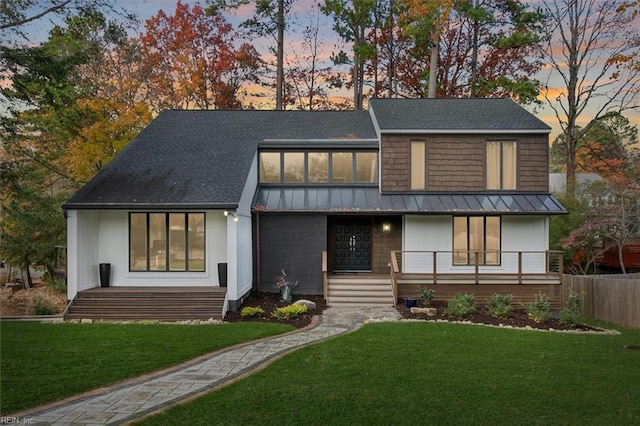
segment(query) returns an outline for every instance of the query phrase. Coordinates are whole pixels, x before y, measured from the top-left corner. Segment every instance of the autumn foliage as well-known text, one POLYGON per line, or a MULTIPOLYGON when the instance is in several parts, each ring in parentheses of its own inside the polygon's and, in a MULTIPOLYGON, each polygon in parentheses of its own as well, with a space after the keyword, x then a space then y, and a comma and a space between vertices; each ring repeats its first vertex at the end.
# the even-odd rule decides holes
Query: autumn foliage
POLYGON ((142 72, 148 80, 148 92, 155 96, 147 98, 153 103, 153 110, 158 111, 166 108, 237 109, 242 105, 238 95, 239 86, 247 81, 256 81, 260 64, 259 56, 254 47, 245 43, 236 48, 234 44, 234 28, 220 15, 208 16, 198 2, 191 7, 179 1, 173 15, 168 15, 161 9, 156 16, 147 20, 145 26, 146 32, 140 36, 142 48, 142 72))

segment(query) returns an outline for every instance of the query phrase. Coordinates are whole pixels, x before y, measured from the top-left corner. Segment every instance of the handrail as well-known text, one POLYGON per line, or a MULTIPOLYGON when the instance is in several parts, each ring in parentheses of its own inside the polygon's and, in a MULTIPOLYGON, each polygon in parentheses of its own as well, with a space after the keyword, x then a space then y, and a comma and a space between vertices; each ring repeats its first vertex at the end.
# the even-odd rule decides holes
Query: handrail
POLYGON ((327 252, 323 250, 322 255, 322 264, 321 266, 323 279, 322 277, 323 283, 323 293, 325 301, 328 299, 328 269, 327 252))
MULTIPOLYGON (((523 280, 523 276, 528 274, 524 272, 527 255, 544 256, 544 273, 547 275, 558 275, 562 280, 563 270, 563 251, 551 250, 538 251, 532 250, 510 251, 497 251, 493 250, 481 251, 466 251, 466 258, 470 262, 463 264, 453 264, 453 255, 465 253, 464 251, 454 251, 411 250, 407 251, 395 251, 391 252, 391 259, 392 263, 397 269, 391 271, 392 275, 406 272, 401 270, 409 263, 404 260, 404 255, 415 254, 432 254, 431 265, 428 260, 419 261, 419 266, 424 266, 424 270, 420 273, 427 273, 432 275, 433 282, 436 283, 438 272, 445 272, 437 269, 442 268, 443 262, 438 266, 439 255, 447 255, 451 264, 452 269, 460 267, 471 267, 473 271, 467 271, 475 278, 475 282, 479 283, 480 274, 487 273, 493 274, 498 273, 494 267, 511 265, 511 273, 517 274, 518 283, 521 284, 523 280), (500 260, 498 264, 482 263, 480 259, 487 259, 487 254, 498 255, 500 260), (554 260, 558 262, 558 273, 551 271, 551 267, 552 262, 551 255, 554 255, 554 260), (402 264, 402 268, 398 267, 398 255, 403 256, 402 264)), ((534 257, 534 263, 542 262, 542 258, 534 257)))
POLYGON ((397 287, 397 281, 396 274, 399 273, 399 269, 397 259, 396 251, 391 251, 390 274, 391 278, 392 290, 393 293, 394 307, 397 303, 398 294, 397 287))

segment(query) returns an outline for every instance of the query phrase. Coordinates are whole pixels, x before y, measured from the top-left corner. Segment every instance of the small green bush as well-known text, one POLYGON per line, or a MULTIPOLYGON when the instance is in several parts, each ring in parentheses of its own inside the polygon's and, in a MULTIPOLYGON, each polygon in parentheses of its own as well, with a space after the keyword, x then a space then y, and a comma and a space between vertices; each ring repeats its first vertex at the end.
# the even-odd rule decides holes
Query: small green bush
POLYGON ((559 319, 562 324, 573 326, 583 321, 583 295, 570 290, 567 300, 563 308, 559 314, 559 319))
POLYGON ((40 316, 50 315, 54 315, 58 313, 58 312, 53 302, 46 296, 42 294, 36 294, 32 300, 30 309, 31 315, 40 316))
POLYGON ((264 309, 258 306, 258 307, 247 306, 242 308, 240 314, 242 318, 257 316, 264 314, 264 309))
POLYGON ((428 306, 432 304, 435 297, 435 291, 431 289, 428 289, 419 285, 416 286, 417 294, 419 300, 424 303, 428 306))
POLYGON ((550 303, 545 295, 540 292, 536 296, 534 301, 524 305, 528 317, 538 323, 546 321, 550 315, 550 303))
POLYGON ((276 308, 271 314, 272 317, 279 319, 290 319, 298 316, 307 312, 307 305, 292 305, 276 308))
POLYGON ((512 296, 511 294, 493 294, 487 301, 487 305, 486 305, 490 315, 495 318, 504 320, 508 317, 512 310, 511 304, 512 296))
POLYGON ((446 315, 451 316, 458 319, 462 318, 464 315, 475 312, 475 299, 473 294, 468 294, 456 293, 452 299, 447 302, 447 306, 444 312, 446 315))

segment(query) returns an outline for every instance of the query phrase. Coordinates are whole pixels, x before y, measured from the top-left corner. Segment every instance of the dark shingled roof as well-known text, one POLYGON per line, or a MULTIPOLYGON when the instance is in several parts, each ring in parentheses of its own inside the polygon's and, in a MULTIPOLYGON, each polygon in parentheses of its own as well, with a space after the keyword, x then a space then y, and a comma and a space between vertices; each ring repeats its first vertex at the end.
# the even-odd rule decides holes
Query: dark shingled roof
POLYGON ((420 131, 425 132, 450 133, 470 132, 479 133, 506 132, 549 133, 551 128, 511 99, 502 98, 474 98, 460 99, 438 98, 428 99, 370 99, 369 108, 373 110, 378 127, 382 133, 420 131))
POLYGON ((238 204, 259 143, 266 139, 281 140, 373 139, 377 137, 368 112, 364 111, 195 111, 172 110, 163 112, 102 170, 64 205, 65 209, 99 208, 234 208, 238 204))
POLYGON ((485 193, 451 193, 405 194, 381 194, 377 187, 344 188, 336 187, 299 187, 295 188, 261 187, 257 193, 253 203, 253 210, 259 212, 312 212, 381 214, 393 213, 440 214, 561 214, 568 213, 552 195, 541 193, 493 194, 485 193))

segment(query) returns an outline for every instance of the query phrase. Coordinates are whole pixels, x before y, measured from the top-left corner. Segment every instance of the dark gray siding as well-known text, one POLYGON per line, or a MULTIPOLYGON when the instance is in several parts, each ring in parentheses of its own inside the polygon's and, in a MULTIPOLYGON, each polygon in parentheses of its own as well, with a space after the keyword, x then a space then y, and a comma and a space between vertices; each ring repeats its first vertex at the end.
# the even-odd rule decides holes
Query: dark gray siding
POLYGON ((287 278, 299 282, 299 286, 293 290, 294 294, 308 294, 319 295, 323 294, 321 262, 322 254, 327 248, 327 217, 323 215, 259 215, 260 272, 260 291, 269 292, 278 292, 275 283, 283 268, 287 274, 287 278))

